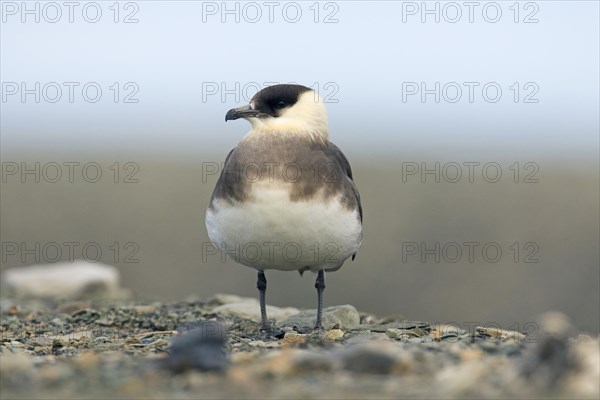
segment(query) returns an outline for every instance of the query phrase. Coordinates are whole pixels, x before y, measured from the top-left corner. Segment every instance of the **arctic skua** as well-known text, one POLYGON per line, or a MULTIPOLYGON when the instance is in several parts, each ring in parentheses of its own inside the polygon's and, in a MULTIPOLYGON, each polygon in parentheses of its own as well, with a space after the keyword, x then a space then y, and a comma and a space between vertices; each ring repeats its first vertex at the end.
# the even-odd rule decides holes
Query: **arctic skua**
POLYGON ((323 292, 325 288, 325 272, 338 270, 347 258, 355 256, 363 241, 362 210, 359 193, 354 183, 349 162, 340 149, 329 140, 327 113, 322 98, 310 88, 294 84, 281 84, 264 88, 251 99, 250 104, 229 110, 225 117, 225 121, 243 118, 250 122, 251 129, 227 156, 212 196, 206 215, 206 227, 212 243, 239 263, 257 270, 261 317, 261 329, 268 329, 265 299, 267 282, 264 272, 270 269, 316 273, 317 305, 316 329, 322 329, 323 292))

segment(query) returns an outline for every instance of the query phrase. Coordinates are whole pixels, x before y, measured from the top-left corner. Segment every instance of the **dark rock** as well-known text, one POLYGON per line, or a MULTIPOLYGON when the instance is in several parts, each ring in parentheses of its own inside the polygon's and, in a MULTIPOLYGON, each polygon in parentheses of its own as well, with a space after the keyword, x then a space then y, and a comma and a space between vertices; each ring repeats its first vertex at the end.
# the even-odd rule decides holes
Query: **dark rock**
POLYGON ((165 359, 160 362, 161 366, 176 373, 180 373, 188 370, 213 371, 222 372, 228 367, 228 359, 224 350, 224 346, 226 339, 226 332, 225 325, 219 322, 211 321, 200 323, 199 327, 190 331, 175 339, 170 349, 170 355, 165 359))

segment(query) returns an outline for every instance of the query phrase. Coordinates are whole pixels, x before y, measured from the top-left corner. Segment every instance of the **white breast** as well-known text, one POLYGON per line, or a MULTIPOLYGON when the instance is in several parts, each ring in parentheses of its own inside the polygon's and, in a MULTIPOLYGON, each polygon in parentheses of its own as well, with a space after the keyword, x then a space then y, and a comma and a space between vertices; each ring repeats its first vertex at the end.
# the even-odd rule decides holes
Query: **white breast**
POLYGON ((357 210, 348 210, 341 202, 341 198, 333 198, 325 199, 321 196, 315 196, 312 200, 294 202, 290 201, 288 188, 282 185, 265 184, 254 186, 246 201, 233 204, 223 201, 215 200, 212 209, 208 209, 206 216, 206 224, 209 236, 215 246, 241 264, 259 269, 297 270, 307 267, 312 270, 339 268, 344 260, 356 252, 362 243, 362 227, 357 210))

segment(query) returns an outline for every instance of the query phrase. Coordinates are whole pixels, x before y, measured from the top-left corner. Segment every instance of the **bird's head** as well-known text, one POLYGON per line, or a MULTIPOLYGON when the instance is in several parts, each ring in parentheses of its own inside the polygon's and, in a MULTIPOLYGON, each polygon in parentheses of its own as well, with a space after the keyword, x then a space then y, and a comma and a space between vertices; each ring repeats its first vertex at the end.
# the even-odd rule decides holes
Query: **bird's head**
POLYGON ((304 134, 320 140, 328 140, 328 129, 327 116, 323 100, 315 91, 305 86, 294 84, 279 84, 264 88, 255 94, 248 105, 232 109, 226 113, 225 121, 243 118, 249 121, 252 126, 251 134, 255 133, 304 134))

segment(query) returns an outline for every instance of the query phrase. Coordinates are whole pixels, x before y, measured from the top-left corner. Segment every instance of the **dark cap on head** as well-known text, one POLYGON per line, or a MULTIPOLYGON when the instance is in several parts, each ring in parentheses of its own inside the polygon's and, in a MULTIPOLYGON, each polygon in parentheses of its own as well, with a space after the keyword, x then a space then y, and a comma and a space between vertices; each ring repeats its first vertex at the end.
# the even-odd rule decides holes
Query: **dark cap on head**
POLYGON ((225 120, 234 120, 240 118, 251 117, 262 118, 273 117, 275 118, 281 116, 281 110, 294 105, 299 99, 302 94, 313 89, 297 84, 276 84, 278 85, 269 86, 256 93, 252 99, 249 105, 229 110, 226 116, 225 120))

